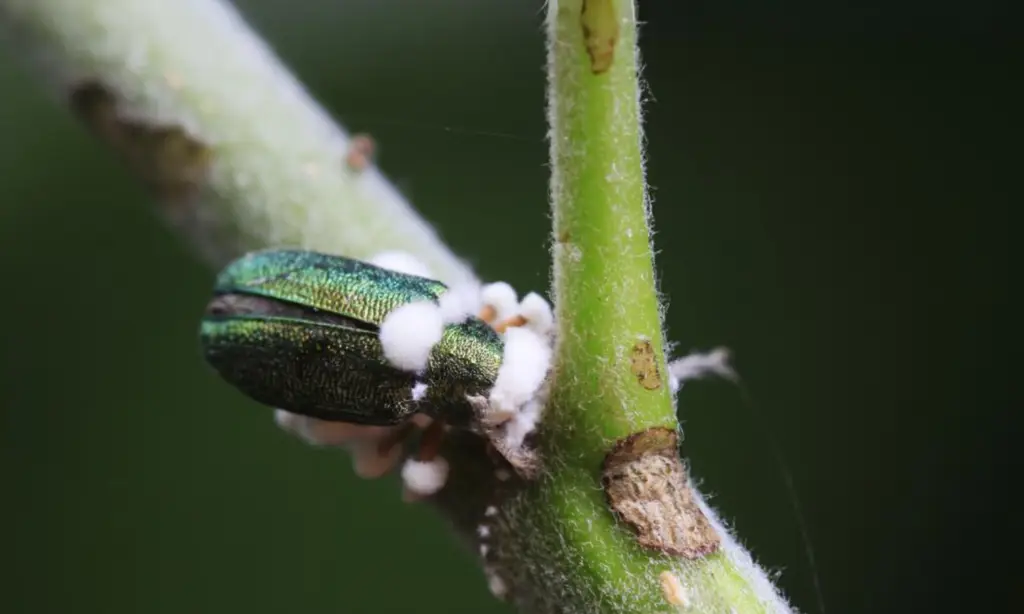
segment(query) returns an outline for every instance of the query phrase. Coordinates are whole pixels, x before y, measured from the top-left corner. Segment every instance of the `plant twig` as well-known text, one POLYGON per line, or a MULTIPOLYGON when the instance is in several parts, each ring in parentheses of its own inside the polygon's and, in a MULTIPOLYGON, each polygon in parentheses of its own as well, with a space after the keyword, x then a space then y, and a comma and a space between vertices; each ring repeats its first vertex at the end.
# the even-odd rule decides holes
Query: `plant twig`
POLYGON ((678 455, 677 423, 663 347, 660 307, 656 291, 643 163, 636 8, 634 0, 550 0, 548 4, 548 91, 552 180, 555 301, 559 329, 554 379, 541 433, 545 472, 543 478, 507 503, 502 517, 503 553, 515 596, 527 610, 549 612, 788 612, 790 608, 693 488, 678 455))
POLYGON ((219 264, 248 250, 279 245, 299 246, 365 259, 380 251, 398 249, 414 254, 446 283, 471 280, 472 272, 454 255, 375 167, 345 162, 354 141, 321 108, 228 3, 220 0, 101 0, 1 0, 0 24, 16 52, 33 60, 36 72, 95 132, 120 152, 156 193, 163 213, 185 231, 212 261, 219 264))
MULTIPOLYGON (((631 0, 550 0, 548 21, 555 290, 560 331, 550 402, 538 435, 544 470, 535 482, 497 472, 479 436, 454 433, 443 452, 453 465, 448 484, 432 501, 480 553, 493 591, 534 612, 787 612, 788 606, 691 487, 676 451, 676 422, 664 354, 642 163, 635 8, 631 0), (689 532, 667 535, 644 505, 651 502, 671 527, 686 526, 689 532)), ((0 24, 21 53, 27 50, 56 93, 148 183, 165 213, 218 264, 247 250, 278 245, 294 245, 361 258, 392 248, 414 254, 447 283, 471 281, 474 275, 439 239, 364 156, 366 142, 354 141, 326 115, 228 4, 220 0, 0 0, 0 24)))

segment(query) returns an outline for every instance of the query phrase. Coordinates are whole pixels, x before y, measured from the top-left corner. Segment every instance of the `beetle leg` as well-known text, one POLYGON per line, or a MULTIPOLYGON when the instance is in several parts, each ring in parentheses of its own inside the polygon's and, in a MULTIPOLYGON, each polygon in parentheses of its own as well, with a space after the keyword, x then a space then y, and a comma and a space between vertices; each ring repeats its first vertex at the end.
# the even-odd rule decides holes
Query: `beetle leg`
POLYGON ((417 426, 411 421, 407 421, 396 428, 384 438, 377 442, 377 453, 381 456, 385 456, 389 455, 394 447, 400 445, 405 442, 417 426))
POLYGON ((522 314, 517 314, 493 325, 494 330, 500 334, 506 332, 507 328, 526 326, 527 320, 522 314))
POLYGON ((438 455, 445 436, 445 426, 443 422, 435 419, 424 429, 419 446, 417 455, 417 459, 421 461, 430 461, 435 459, 438 455))

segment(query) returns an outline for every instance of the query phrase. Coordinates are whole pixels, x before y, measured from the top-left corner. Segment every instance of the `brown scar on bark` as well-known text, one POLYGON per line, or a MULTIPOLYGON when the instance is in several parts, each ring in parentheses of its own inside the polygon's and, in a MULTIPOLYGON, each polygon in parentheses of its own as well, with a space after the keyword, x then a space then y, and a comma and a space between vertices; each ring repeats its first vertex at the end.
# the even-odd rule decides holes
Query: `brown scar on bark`
POLYGON ((590 59, 592 74, 600 74, 606 72, 612 64, 620 32, 619 25, 613 0, 584 0, 581 13, 581 22, 585 43, 590 59))
POLYGON ((162 202, 172 209, 189 202, 202 188, 206 181, 212 155, 209 146, 191 137, 181 126, 153 124, 125 116, 119 107, 120 103, 113 91, 97 80, 86 80, 73 87, 69 95, 69 105, 73 112, 102 140, 112 147, 143 180, 162 202))
POLYGON ((698 505, 678 451, 678 434, 673 428, 653 427, 619 440, 606 457, 602 469, 602 483, 609 506, 617 519, 632 530, 640 546, 672 555, 695 559, 717 551, 720 543, 720 538, 698 505))
POLYGON ((657 359, 652 343, 645 339, 635 343, 631 351, 631 370, 637 378, 642 387, 648 390, 657 390, 662 384, 660 371, 657 359))

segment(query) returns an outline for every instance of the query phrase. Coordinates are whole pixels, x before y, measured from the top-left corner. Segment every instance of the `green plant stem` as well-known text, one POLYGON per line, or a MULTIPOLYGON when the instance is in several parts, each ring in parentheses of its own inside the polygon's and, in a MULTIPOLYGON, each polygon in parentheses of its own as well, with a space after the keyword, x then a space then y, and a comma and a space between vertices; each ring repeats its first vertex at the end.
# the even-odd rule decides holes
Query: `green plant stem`
MULTIPOLYGON (((701 612, 787 612, 788 607, 744 550, 732 540, 707 506, 702 506, 724 541, 718 553, 690 561, 642 550, 611 515, 600 484, 600 463, 615 441, 648 427, 676 425, 666 377, 642 163, 635 8, 629 0, 589 0, 586 14, 582 0, 549 2, 549 60, 555 283, 560 332, 552 397, 541 428, 544 474, 536 483, 498 478, 479 438, 466 433, 453 434, 444 453, 453 466, 450 482, 433 502, 471 543, 481 522, 492 531, 483 563, 495 587, 528 612, 651 612, 679 610, 662 593, 658 573, 671 569, 685 587, 687 608, 701 612)), ((452 283, 473 279, 473 275, 375 168, 345 165, 352 141, 311 98, 228 4, 220 0, 0 0, 0 24, 18 52, 35 58, 38 75, 151 186, 162 211, 217 264, 247 250, 276 245, 295 245, 362 258, 385 249, 401 249, 423 259, 442 280, 452 283)))
POLYGON ((643 162, 635 31, 632 2, 604 0, 549 2, 549 107, 552 203, 554 223, 554 289, 559 328, 557 360, 562 370, 588 375, 575 386, 559 380, 557 410, 551 414, 553 431, 570 435, 581 464, 598 465, 610 442, 649 426, 674 425, 675 417, 665 371, 661 321, 653 267, 643 162), (632 362, 635 345, 650 343, 656 363, 647 387, 639 384, 632 362), (600 40, 615 38, 609 67, 597 73, 586 43, 585 29, 600 40), (592 427, 579 434, 564 425, 586 422, 592 427))
POLYGON ((654 612, 686 610, 701 612, 789 612, 788 606, 744 550, 732 538, 696 493, 695 497, 722 540, 717 552, 693 560, 645 549, 613 518, 601 484, 602 461, 620 438, 654 427, 677 426, 665 368, 660 308, 656 290, 643 163, 638 66, 636 6, 633 0, 552 0, 548 3, 549 71, 548 95, 551 149, 555 300, 559 325, 555 377, 542 431, 547 472, 542 480, 508 506, 506 534, 524 536, 506 555, 509 567, 526 560, 512 575, 520 588, 520 601, 528 610, 555 612, 654 612), (683 596, 672 603, 662 590, 661 573, 671 571, 681 584, 683 596))
POLYGON ((424 261, 445 282, 472 280, 472 272, 438 239, 433 230, 372 165, 360 171, 348 168, 345 161, 352 140, 307 93, 230 4, 219 0, 0 0, 0 26, 19 55, 31 58, 39 76, 47 80, 52 90, 123 156, 152 187, 162 209, 217 265, 247 250, 280 245, 293 245, 360 258, 391 249, 409 251, 424 261))

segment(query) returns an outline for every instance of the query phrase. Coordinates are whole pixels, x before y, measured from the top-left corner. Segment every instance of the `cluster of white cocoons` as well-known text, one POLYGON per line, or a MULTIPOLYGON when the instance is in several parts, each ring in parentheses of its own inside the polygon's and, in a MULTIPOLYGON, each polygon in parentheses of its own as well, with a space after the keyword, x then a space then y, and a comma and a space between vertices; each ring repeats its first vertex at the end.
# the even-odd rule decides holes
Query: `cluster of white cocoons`
MULTIPOLYGON (((495 417, 494 423, 504 423, 507 443, 519 447, 527 435, 535 429, 543 404, 539 399, 552 359, 552 334, 554 318, 550 304, 539 294, 529 293, 520 302, 514 289, 505 282, 485 285, 466 284, 452 287, 435 302, 423 301, 402 305, 387 315, 380 326, 379 336, 385 358, 397 368, 420 375, 426 369, 432 348, 442 338, 444 327, 486 313, 490 323, 497 325, 504 342, 504 354, 494 386, 488 396, 489 410, 495 417)), ((430 495, 444 486, 449 466, 442 458, 426 461, 408 459, 401 473, 407 489, 415 495, 430 495)), ((398 252, 385 252, 370 261, 378 266, 430 278, 429 271, 412 257, 398 252)), ((422 396, 424 391, 414 389, 412 394, 422 396)))
POLYGON ((495 319, 499 321, 511 317, 519 305, 519 303, 516 292, 510 284, 503 282, 498 282, 485 285, 480 292, 481 302, 491 307, 495 313, 495 319))
POLYGON ((554 328, 554 316, 551 305, 541 295, 531 292, 525 296, 519 304, 519 314, 526 319, 525 328, 546 339, 552 335, 554 328))
POLYGON ((504 336, 505 345, 503 359, 493 388, 489 397, 491 410, 502 413, 515 413, 536 395, 544 380, 551 362, 552 349, 547 340, 526 327, 516 327, 507 329, 504 336))

